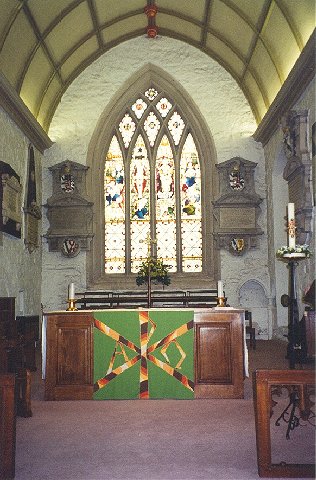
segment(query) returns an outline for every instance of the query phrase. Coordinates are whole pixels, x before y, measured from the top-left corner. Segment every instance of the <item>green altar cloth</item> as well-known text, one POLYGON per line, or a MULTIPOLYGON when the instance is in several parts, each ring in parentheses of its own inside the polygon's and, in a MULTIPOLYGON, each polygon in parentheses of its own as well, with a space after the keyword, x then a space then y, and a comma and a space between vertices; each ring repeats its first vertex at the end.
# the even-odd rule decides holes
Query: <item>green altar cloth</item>
POLYGON ((97 400, 110 399, 141 399, 166 398, 189 399, 194 398, 194 359, 193 322, 194 312, 189 310, 158 310, 105 311, 94 312, 94 393, 93 398, 97 400))

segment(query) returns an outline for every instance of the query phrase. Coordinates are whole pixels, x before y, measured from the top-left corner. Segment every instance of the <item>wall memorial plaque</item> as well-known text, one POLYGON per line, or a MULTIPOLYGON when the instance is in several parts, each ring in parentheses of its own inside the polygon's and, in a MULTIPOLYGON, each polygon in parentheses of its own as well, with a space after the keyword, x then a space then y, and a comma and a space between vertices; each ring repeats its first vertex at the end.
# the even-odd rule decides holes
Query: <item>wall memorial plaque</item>
POLYGON ((27 182, 27 186, 26 201, 24 209, 25 229, 25 235, 24 242, 29 252, 30 253, 36 249, 39 245, 39 220, 42 218, 41 209, 37 203, 36 182, 35 161, 34 152, 34 148, 30 144, 29 151, 28 174, 27 182))
POLYGON ((239 157, 235 157, 216 166, 219 173, 219 185, 220 195, 218 199, 213 202, 214 207, 215 227, 215 238, 218 248, 224 248, 234 255, 242 255, 250 248, 255 248, 257 245, 257 239, 259 235, 263 233, 257 223, 258 216, 260 212, 259 204, 263 201, 255 192, 254 171, 257 164, 239 157))
POLYGON ((289 202, 294 203, 295 205, 296 239, 299 244, 309 243, 312 234, 313 206, 315 201, 313 197, 313 182, 310 180, 313 178, 312 157, 312 145, 309 141, 309 110, 298 111, 292 110, 282 119, 283 130, 284 136, 288 135, 291 147, 287 156, 287 162, 283 172, 283 178, 288 182, 289 198, 289 202))
POLYGON ((47 201, 45 206, 47 209, 47 215, 50 225, 46 236, 49 247, 49 251, 59 251, 66 257, 73 257, 79 254, 80 251, 89 250, 91 241, 93 236, 93 203, 87 198, 86 191, 86 175, 87 167, 78 163, 67 160, 67 161, 57 164, 49 168, 53 176, 53 194, 47 201))
POLYGON ((21 209, 21 202, 22 186, 20 182, 20 178, 9 164, 0 161, 0 206, 1 204, 0 213, 0 231, 7 233, 17 238, 21 238, 21 226, 22 222, 21 209))
POLYGON ((251 207, 239 208, 231 207, 227 208, 223 206, 220 210, 220 228, 229 230, 236 229, 239 231, 242 229, 256 228, 256 216, 255 207, 251 207))

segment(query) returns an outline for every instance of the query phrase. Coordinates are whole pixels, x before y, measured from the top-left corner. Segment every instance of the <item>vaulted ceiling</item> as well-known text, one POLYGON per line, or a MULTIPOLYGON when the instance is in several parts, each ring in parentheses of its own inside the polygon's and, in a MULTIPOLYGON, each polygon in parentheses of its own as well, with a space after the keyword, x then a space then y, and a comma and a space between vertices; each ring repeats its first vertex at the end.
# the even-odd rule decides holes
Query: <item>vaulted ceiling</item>
MULTIPOLYGON (((47 130, 62 95, 74 79, 92 62, 114 46, 130 38, 146 35, 148 20, 143 10, 147 3, 152 4, 152 0, 74 0, 0 0, 0 71, 18 94, 39 123, 47 130)), ((315 0, 155 0, 158 11, 155 18, 159 36, 174 37, 195 46, 217 61, 234 77, 245 94, 259 124, 279 91, 315 28, 315 0)), ((153 42, 157 39, 147 39, 153 42)))

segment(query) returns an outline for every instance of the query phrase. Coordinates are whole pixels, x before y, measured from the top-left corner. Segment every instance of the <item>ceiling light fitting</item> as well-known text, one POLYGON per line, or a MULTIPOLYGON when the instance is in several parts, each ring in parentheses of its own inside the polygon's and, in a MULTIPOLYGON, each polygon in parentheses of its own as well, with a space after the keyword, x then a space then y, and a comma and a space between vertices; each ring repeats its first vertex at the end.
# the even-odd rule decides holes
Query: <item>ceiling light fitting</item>
POLYGON ((146 30, 148 38, 155 38, 158 34, 158 28, 156 25, 155 18, 158 10, 157 6, 153 3, 146 6, 145 5, 144 11, 148 19, 148 25, 146 30))

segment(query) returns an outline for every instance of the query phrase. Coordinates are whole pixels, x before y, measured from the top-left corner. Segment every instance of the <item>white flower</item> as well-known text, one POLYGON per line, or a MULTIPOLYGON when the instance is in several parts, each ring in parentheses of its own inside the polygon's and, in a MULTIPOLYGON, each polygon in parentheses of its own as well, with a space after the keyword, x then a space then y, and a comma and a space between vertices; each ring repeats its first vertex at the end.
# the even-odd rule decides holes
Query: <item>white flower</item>
POLYGON ((312 254, 307 244, 302 244, 304 245, 296 245, 294 249, 294 247, 282 246, 276 251, 276 256, 281 258, 285 255, 291 254, 294 253, 299 253, 307 255, 305 256, 309 258, 312 254))

